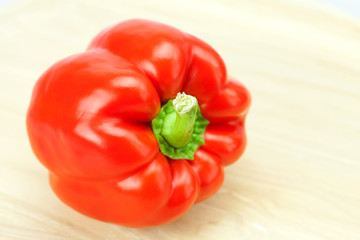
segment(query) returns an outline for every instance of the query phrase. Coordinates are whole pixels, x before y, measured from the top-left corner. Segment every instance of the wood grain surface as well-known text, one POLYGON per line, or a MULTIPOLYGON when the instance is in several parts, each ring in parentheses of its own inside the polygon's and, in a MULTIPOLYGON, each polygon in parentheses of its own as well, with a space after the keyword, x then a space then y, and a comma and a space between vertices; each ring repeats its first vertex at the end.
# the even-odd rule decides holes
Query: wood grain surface
POLYGON ((73 240, 104 239, 277 239, 347 239, 360 239, 360 27, 359 23, 319 4, 304 1, 266 0, 205 0, 101 1, 89 0, 64 1, 30 0, 2 9, 0 18, 0 239, 73 240), (51 191, 47 179, 47 170, 35 159, 28 142, 25 127, 25 115, 33 86, 39 75, 54 62, 71 54, 83 51, 93 36, 105 27, 128 18, 145 18, 163 22, 200 37, 214 47, 224 58, 230 75, 236 77, 246 85, 252 94, 253 102, 247 122, 248 147, 243 157, 236 163, 226 168, 226 177, 222 188, 215 196, 205 202, 196 205, 182 218, 174 222, 160 227, 141 229, 132 229, 96 221, 77 213, 60 202, 51 191))

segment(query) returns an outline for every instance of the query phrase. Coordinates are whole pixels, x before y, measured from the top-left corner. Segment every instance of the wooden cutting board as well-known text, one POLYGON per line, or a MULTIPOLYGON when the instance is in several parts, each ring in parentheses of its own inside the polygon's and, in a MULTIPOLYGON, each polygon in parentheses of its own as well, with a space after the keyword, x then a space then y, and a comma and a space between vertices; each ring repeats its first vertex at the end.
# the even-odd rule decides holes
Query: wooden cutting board
POLYGON ((303 1, 225 0, 198 0, 109 1, 81 0, 28 0, 1 10, 0 21, 0 239, 34 239, 38 240, 127 239, 299 239, 360 239, 360 60, 360 24, 322 5, 303 1), (248 147, 243 157, 235 164, 226 168, 226 178, 222 188, 213 198, 196 205, 183 217, 177 221, 160 227, 141 229, 132 229, 100 222, 86 217, 65 206, 54 196, 47 182, 47 170, 36 160, 29 146, 25 129, 25 115, 33 86, 39 75, 54 62, 71 54, 83 51, 92 37, 105 27, 128 18, 145 18, 167 23, 199 37, 211 44, 223 57, 227 65, 229 74, 241 80, 252 92, 253 102, 247 122, 248 147))

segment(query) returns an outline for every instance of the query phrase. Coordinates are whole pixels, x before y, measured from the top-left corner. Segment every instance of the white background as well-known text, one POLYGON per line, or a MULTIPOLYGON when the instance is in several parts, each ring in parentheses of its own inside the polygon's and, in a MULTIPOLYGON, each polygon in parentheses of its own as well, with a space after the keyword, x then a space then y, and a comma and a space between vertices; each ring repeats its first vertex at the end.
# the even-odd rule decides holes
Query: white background
MULTIPOLYGON (((346 13, 347 14, 357 18, 360 19, 360 0, 318 0, 316 1, 323 2, 324 2, 332 6, 337 8, 341 11, 346 13)), ((0 8, 10 4, 14 2, 21 1, 19 0, 0 0, 0 8)), ((293 0, 288 0, 291 1, 293 0)))

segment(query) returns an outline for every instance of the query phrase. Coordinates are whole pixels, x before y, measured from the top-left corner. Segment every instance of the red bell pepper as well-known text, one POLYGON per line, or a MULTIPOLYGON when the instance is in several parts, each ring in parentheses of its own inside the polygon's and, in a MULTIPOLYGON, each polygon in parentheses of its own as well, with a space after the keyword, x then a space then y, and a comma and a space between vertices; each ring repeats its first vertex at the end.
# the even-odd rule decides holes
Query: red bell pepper
POLYGON ((106 29, 94 38, 87 51, 61 60, 48 69, 36 83, 27 115, 27 129, 32 149, 39 160, 50 172, 50 184, 57 196, 65 203, 77 211, 96 219, 132 227, 142 227, 158 225, 170 222, 185 214, 193 204, 204 200, 217 192, 223 182, 224 176, 223 167, 236 161, 243 152, 246 144, 244 122, 250 103, 250 94, 243 85, 233 80, 228 80, 224 63, 218 54, 207 44, 195 37, 163 24, 144 20, 128 20, 106 29))

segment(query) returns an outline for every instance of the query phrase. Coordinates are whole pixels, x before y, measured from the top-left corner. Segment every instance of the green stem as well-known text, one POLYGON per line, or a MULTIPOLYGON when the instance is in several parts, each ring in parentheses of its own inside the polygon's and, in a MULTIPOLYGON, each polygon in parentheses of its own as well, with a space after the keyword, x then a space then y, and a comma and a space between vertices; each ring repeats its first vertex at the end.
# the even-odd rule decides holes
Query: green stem
POLYGON ((173 106, 175 111, 169 114, 165 117, 161 134, 166 140, 170 145, 176 148, 180 148, 186 145, 190 141, 193 130, 197 112, 197 102, 196 98, 191 96, 184 93, 178 93, 177 97, 173 101, 173 106))
POLYGON ((190 96, 180 92, 174 100, 170 100, 165 104, 162 107, 157 117, 152 120, 152 129, 157 140, 158 141, 160 150, 163 154, 172 159, 182 159, 193 160, 195 152, 200 146, 204 144, 204 133, 209 122, 202 116, 200 108, 195 97, 190 96))

